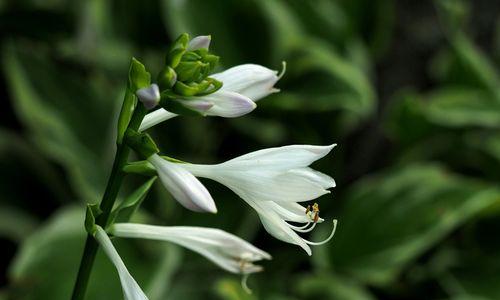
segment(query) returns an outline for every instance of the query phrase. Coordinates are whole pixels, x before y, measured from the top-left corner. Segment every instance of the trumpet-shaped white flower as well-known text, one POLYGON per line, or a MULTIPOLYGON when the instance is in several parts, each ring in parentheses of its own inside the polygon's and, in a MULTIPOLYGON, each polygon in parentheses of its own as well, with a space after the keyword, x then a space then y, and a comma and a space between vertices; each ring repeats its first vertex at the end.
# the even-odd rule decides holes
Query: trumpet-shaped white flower
POLYGON ((329 176, 309 168, 310 164, 328 154, 335 145, 325 146, 294 145, 289 146, 259 150, 216 165, 182 164, 178 165, 196 176, 212 179, 228 187, 256 210, 266 230, 275 237, 283 241, 301 246, 311 256, 310 244, 320 244, 328 241, 333 236, 336 225, 335 219, 331 235, 326 241, 319 243, 310 242, 300 237, 296 232, 309 232, 315 227, 316 223, 324 221, 319 216, 319 209, 316 203, 312 208, 301 206, 298 202, 313 200, 322 195, 329 193, 328 189, 335 186, 335 181, 329 176), (290 222, 305 224, 303 226, 290 225, 290 222))
POLYGON ((191 210, 199 212, 209 212, 216 213, 217 209, 215 203, 210 194, 200 181, 197 179, 189 172, 184 169, 178 164, 170 162, 162 158, 158 154, 154 154, 147 159, 155 168, 161 181, 165 187, 180 204, 191 210))
MULTIPOLYGON (((243 64, 226 70, 223 72, 214 74, 210 76, 222 82, 223 84, 222 88, 215 93, 204 96, 190 98, 209 102, 213 104, 211 108, 202 112, 207 115, 212 116, 218 116, 230 118, 241 116, 250 112, 256 107, 255 102, 271 94, 280 91, 273 86, 282 77, 285 71, 285 64, 282 72, 278 76, 278 72, 256 64, 243 64)), ((140 127, 140 131, 145 130, 157 124, 177 116, 177 115, 161 108, 146 115, 140 127)))
POLYGON ((219 229, 199 227, 177 226, 158 226, 141 224, 123 223, 115 223, 110 229, 110 233, 118 237, 151 239, 171 242, 182 246, 198 253, 202 255, 227 271, 240 274, 248 274, 262 271, 262 267, 254 264, 254 262, 264 259, 272 259, 269 254, 238 237, 219 229))
POLYGON ((115 267, 118 272, 122 287, 125 300, 147 300, 147 297, 134 279, 128 271, 126 267, 113 245, 107 234, 101 227, 97 225, 96 228, 95 237, 98 242, 104 251, 115 267))

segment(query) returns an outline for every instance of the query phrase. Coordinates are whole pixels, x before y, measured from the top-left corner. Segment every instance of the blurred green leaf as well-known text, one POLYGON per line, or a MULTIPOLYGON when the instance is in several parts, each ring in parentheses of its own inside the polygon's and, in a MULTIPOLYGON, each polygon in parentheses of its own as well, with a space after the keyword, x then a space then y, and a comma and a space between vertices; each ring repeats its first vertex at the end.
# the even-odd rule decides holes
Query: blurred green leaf
POLYGON ((388 171, 373 178, 361 181, 352 187, 346 199, 346 205, 339 217, 339 224, 337 234, 332 242, 328 244, 329 258, 325 257, 325 252, 313 257, 318 266, 324 265, 325 261, 329 261, 331 266, 340 273, 349 274, 364 282, 381 286, 391 284, 403 269, 456 228, 478 213, 500 201, 500 190, 481 182, 457 176, 436 165, 408 165, 395 170, 388 171))
POLYGON ((109 161, 106 150, 110 149, 111 144, 105 133, 115 118, 111 114, 115 105, 113 101, 114 93, 108 90, 105 97, 96 92, 93 85, 79 74, 74 73, 67 69, 61 71, 58 66, 52 64, 50 59, 42 53, 34 53, 12 44, 4 48, 3 59, 3 67, 5 75, 8 80, 8 86, 13 99, 13 104, 19 118, 28 129, 34 141, 47 156, 64 166, 69 174, 72 185, 82 198, 91 201, 95 201, 100 193, 107 173, 105 167, 109 161), (94 137, 100 132, 100 138, 94 137))
POLYGON ((0 208, 0 237, 6 237, 16 242, 20 242, 27 236, 36 229, 38 222, 35 218, 28 213, 21 210, 13 207, 8 207, 3 204, 0 208))
POLYGON ((433 122, 441 125, 457 127, 466 126, 478 126, 500 128, 500 102, 496 100, 492 94, 480 90, 476 90, 460 88, 448 88, 434 91, 427 97, 429 102, 426 111, 426 116, 433 122))
POLYGON ((157 269, 153 275, 149 285, 146 291, 149 296, 149 300, 158 300, 171 299, 166 295, 168 295, 172 286, 172 281, 174 277, 175 273, 182 265, 182 260, 183 256, 182 253, 181 248, 175 245, 164 245, 165 248, 163 256, 159 262, 157 269))
POLYGON ((252 300, 259 299, 254 296, 245 292, 241 286, 241 282, 231 279, 222 279, 217 282, 215 288, 217 293, 220 297, 220 299, 229 300, 252 300))
POLYGON ((301 299, 327 299, 350 300, 374 300, 375 298, 365 289, 360 285, 348 279, 342 278, 333 274, 320 274, 316 275, 311 275, 299 277, 298 283, 296 287, 302 297, 301 299))

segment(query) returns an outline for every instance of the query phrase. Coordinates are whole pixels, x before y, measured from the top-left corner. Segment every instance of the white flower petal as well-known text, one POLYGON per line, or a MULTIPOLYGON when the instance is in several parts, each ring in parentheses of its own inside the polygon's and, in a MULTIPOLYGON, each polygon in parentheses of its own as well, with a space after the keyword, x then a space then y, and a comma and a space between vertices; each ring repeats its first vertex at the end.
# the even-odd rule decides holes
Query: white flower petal
POLYGON ((218 91, 216 92, 205 96, 195 97, 191 99, 197 99, 207 101, 213 103, 213 105, 206 113, 211 116, 217 116, 231 118, 238 117, 246 114, 250 112, 256 108, 255 103, 249 99, 249 98, 237 93, 228 91, 218 91))
POLYGON ((199 112, 203 114, 206 114, 208 110, 209 110, 215 105, 211 102, 206 100, 199 99, 196 99, 192 100, 187 100, 189 101, 183 100, 172 100, 181 102, 184 106, 188 108, 199 112))
POLYGON ((244 65, 239 65, 226 70, 220 73, 213 74, 209 76, 223 82, 223 90, 236 92, 242 94, 255 101, 263 98, 270 94, 279 91, 273 87, 274 85, 280 78, 277 71, 271 70, 260 65, 252 64, 242 64, 244 65))
POLYGON ((276 213, 272 213, 272 209, 267 206, 268 202, 247 202, 256 210, 260 218, 263 225, 267 232, 276 238, 285 242, 295 244, 301 247, 305 250, 308 255, 312 255, 312 251, 305 241, 293 230, 288 226, 286 222, 279 217, 276 213))
POLYGON ((244 168, 250 166, 254 166, 257 168, 261 168, 266 166, 275 169, 291 169, 308 166, 317 160, 328 154, 337 144, 333 144, 328 146, 302 145, 291 145, 287 146, 264 149, 256 151, 238 157, 221 164, 233 169, 239 167, 244 168))
POLYGON ((144 131, 162 122, 177 116, 177 114, 172 113, 162 108, 161 108, 147 114, 144 118, 140 126, 139 131, 144 131))
POLYGON ((304 178, 320 185, 325 189, 327 189, 332 188, 336 186, 335 180, 331 177, 325 174, 312 169, 313 168, 307 167, 305 168, 299 168, 291 170, 288 172, 304 178))
POLYGON ((118 272, 121 283, 123 290, 125 300, 147 300, 147 297, 134 279, 130 274, 127 269, 113 245, 106 232, 99 226, 97 226, 97 230, 95 234, 95 237, 108 257, 114 265, 118 272))
POLYGON ((210 45, 211 40, 211 36, 209 35, 205 35, 207 36, 199 36, 195 37, 192 39, 190 41, 187 48, 188 51, 193 51, 204 48, 204 49, 208 49, 210 45))
POLYGON ((201 212, 209 212, 216 213, 217 211, 215 204, 210 194, 204 186, 190 173, 181 167, 180 164, 173 163, 163 159, 156 154, 147 159, 155 168, 163 184, 176 200, 185 207, 194 211, 201 212))

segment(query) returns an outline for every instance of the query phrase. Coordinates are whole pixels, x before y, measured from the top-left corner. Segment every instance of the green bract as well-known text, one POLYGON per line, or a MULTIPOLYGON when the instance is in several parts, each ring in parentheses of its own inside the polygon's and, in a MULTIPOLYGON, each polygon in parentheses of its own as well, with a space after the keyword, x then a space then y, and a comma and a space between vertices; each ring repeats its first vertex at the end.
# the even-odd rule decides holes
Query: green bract
POLYGON ((143 157, 148 159, 150 156, 159 152, 159 150, 157 146, 153 140, 148 134, 135 131, 136 130, 128 129, 125 134, 126 141, 127 145, 133 149, 143 157))
POLYGON ((85 228, 88 234, 94 235, 96 230, 96 225, 95 223, 96 219, 102 212, 100 209, 98 204, 87 204, 87 207, 85 221, 85 228))

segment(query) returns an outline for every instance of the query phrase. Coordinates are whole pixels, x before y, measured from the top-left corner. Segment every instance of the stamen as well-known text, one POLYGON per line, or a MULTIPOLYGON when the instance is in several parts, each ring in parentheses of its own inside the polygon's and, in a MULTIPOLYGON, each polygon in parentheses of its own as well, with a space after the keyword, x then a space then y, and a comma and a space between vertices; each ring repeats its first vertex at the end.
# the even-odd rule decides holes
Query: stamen
POLYGON ((319 220, 319 214, 320 210, 319 209, 319 205, 316 203, 314 203, 311 210, 311 206, 309 205, 307 206, 306 211, 306 215, 315 223, 317 223, 319 220))
POLYGON ((289 227, 295 230, 301 230, 306 228, 314 222, 308 222, 304 225, 299 227, 300 226, 295 226, 288 223, 286 223, 289 227))
POLYGON ((303 239, 307 244, 314 245, 322 245, 326 243, 332 239, 335 233, 337 225, 337 221, 335 218, 333 221, 333 228, 329 237, 326 239, 320 242, 312 242, 305 239, 303 239))
POLYGON ((284 75, 286 71, 286 65, 287 67, 286 61, 282 61, 282 69, 279 75, 278 76, 278 80, 280 80, 284 75))
POLYGON ((308 232, 312 231, 315 227, 317 223, 311 223, 313 224, 310 228, 304 229, 293 229, 297 232, 305 233, 308 232))
POLYGON ((249 276, 248 272, 247 274, 243 274, 241 280, 241 285, 244 291, 248 294, 252 294, 252 290, 248 287, 247 282, 249 276))

